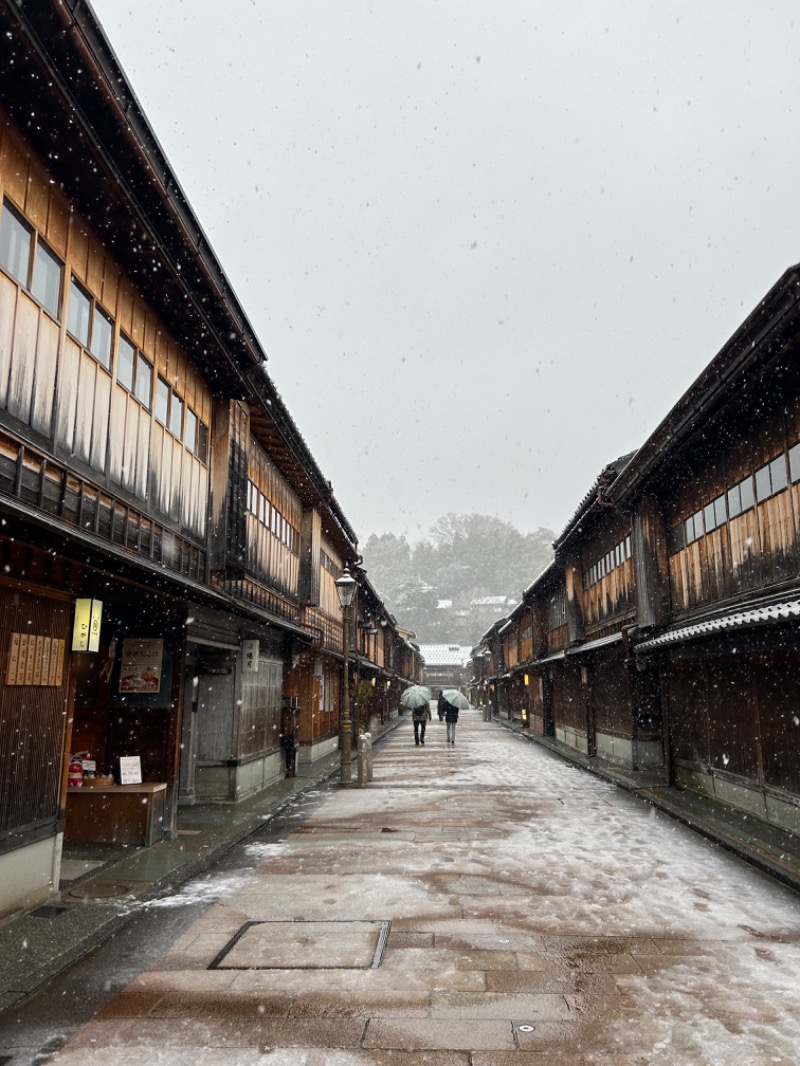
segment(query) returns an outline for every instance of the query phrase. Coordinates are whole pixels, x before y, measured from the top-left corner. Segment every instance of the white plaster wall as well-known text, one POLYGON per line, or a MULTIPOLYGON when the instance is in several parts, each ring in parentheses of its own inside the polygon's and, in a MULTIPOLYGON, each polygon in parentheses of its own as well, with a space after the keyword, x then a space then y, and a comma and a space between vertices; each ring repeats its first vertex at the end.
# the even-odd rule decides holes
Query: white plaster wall
POLYGON ((58 835, 26 846, 0 856, 0 918, 19 912, 30 910, 47 900, 58 890, 63 834, 58 835))

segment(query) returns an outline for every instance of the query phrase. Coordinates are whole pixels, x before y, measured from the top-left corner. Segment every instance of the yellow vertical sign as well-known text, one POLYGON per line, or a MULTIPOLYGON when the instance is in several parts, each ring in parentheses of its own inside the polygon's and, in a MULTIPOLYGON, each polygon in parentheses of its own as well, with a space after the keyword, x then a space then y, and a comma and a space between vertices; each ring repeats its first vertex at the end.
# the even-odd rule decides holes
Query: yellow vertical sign
POLYGON ((102 600, 80 598, 75 601, 75 611, 72 641, 72 650, 79 652, 97 652, 99 648, 99 641, 102 616, 102 600))

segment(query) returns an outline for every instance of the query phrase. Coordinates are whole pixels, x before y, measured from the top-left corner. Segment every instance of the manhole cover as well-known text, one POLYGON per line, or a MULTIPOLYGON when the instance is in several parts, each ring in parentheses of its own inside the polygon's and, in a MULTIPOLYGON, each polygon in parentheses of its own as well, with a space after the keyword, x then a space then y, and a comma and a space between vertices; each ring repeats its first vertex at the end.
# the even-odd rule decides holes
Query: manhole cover
POLYGON ((130 884, 122 882, 92 882, 77 887, 69 892, 68 897, 85 900, 90 899, 104 899, 121 897, 127 895, 131 890, 130 884))
POLYGON ((263 922, 255 921, 246 924, 212 962, 209 969, 365 969, 378 967, 382 960, 391 925, 390 921, 289 921, 263 922))

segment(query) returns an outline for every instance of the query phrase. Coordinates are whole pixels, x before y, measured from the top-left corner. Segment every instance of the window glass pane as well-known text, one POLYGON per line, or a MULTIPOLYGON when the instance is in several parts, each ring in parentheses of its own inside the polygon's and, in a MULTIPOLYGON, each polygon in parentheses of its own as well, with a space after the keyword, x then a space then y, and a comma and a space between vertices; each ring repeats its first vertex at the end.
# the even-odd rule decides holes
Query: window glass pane
POLYGON ((630 559, 632 555, 632 539, 630 535, 625 539, 625 550, 626 558, 630 559))
POLYGON ((771 494, 769 464, 756 471, 755 476, 756 496, 759 501, 766 500, 771 494))
POLYGON ((786 488, 788 484, 785 455, 782 454, 769 463, 772 489, 773 494, 777 493, 786 488))
POLYGON ((0 225, 0 264, 23 285, 28 285, 28 271, 32 238, 32 231, 22 221, 8 204, 4 201, 0 225))
POLYGON ((90 351, 107 370, 111 364, 111 357, 113 334, 113 324, 110 318, 99 308, 95 307, 93 320, 90 351))
POLYGON ((172 393, 170 406, 169 429, 179 440, 181 438, 183 414, 183 401, 174 393, 172 393))
POLYGON ((690 517, 685 522, 685 541, 687 545, 693 543, 695 539, 694 524, 694 518, 690 517))
POLYGON ((63 268, 62 264, 43 243, 39 242, 36 251, 32 284, 32 293, 55 319, 59 319, 61 287, 63 268))
POLYGON ((695 538, 699 538, 703 535, 704 531, 703 514, 702 509, 693 516, 694 520, 695 538))
POLYGON ((152 366, 139 352, 137 360, 135 391, 136 398, 149 410, 151 402, 152 376, 152 366))
POLYGON ((91 303, 88 296, 73 278, 71 279, 67 327, 69 331, 84 347, 88 347, 89 337, 89 328, 91 312, 91 303))
POLYGON ((716 523, 714 513, 714 506, 713 502, 705 506, 703 510, 704 525, 707 532, 711 531, 716 527, 716 523))
POLYGON ((120 335, 118 347, 117 364, 117 381, 129 391, 133 389, 134 373, 136 351, 133 345, 124 336, 120 335))
POLYGON ((669 530, 668 539, 668 550, 671 555, 683 549, 685 545, 685 523, 681 523, 669 530))
POLYGON ((715 516, 715 523, 717 527, 725 523, 726 519, 725 494, 723 494, 716 499, 713 503, 715 516))
POLYGON ((793 483, 800 480, 800 443, 798 443, 789 450, 789 459, 791 480, 793 483))
POLYGON ((198 428, 198 441, 197 454, 199 459, 203 462, 207 462, 208 456, 208 427, 200 420, 198 428))
POLYGON ((739 515, 742 509, 741 505, 740 490, 740 486, 736 485, 728 491, 728 506, 729 516, 733 518, 739 515))
POLYGON ((755 505, 754 485, 752 477, 746 477, 739 485, 741 501, 741 510, 744 511, 755 505))
POLYGON ((166 381, 160 375, 157 380, 155 403, 155 416, 162 424, 166 425, 169 403, 169 396, 170 390, 166 381))
POLYGON ((186 447, 189 451, 194 452, 196 445, 196 440, 197 418, 193 411, 187 408, 186 413, 185 431, 184 442, 186 447))

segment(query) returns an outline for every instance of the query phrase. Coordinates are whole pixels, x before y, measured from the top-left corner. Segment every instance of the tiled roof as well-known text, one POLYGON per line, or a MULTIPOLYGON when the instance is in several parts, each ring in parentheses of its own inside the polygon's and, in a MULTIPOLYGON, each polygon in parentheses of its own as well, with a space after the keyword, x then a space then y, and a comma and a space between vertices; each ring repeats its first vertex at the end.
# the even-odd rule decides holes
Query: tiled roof
POLYGON ((471 646, 440 644, 420 644, 420 652, 427 666, 463 666, 471 657, 471 646))
POLYGON ((637 650, 648 650, 706 636, 718 632, 736 628, 745 628, 771 622, 779 622, 800 618, 800 600, 793 600, 729 614, 689 625, 678 627, 637 645, 637 650))

